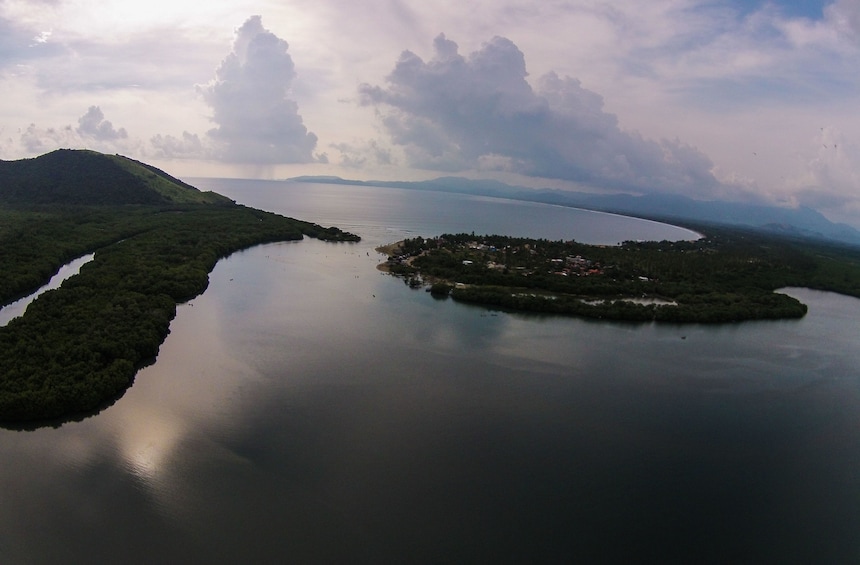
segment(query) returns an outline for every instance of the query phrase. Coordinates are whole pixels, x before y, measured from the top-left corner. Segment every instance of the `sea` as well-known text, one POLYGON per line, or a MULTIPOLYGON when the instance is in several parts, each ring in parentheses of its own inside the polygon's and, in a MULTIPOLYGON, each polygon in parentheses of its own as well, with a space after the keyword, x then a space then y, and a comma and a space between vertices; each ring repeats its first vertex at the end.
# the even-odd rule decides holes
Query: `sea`
POLYGON ((359 234, 359 243, 326 243, 311 239, 253 247, 218 262, 205 293, 180 306, 155 362, 139 371, 129 391, 96 415, 35 430, 0 429, 0 564, 300 563, 859 563, 860 555, 860 299, 800 288, 781 289, 810 305, 804 319, 717 325, 606 322, 504 311, 437 298, 376 269, 384 258, 375 248, 406 238, 469 231, 612 245, 624 240, 695 239, 699 234, 665 224, 550 205, 427 191, 272 181, 190 179, 198 188, 216 191, 244 204, 359 234))

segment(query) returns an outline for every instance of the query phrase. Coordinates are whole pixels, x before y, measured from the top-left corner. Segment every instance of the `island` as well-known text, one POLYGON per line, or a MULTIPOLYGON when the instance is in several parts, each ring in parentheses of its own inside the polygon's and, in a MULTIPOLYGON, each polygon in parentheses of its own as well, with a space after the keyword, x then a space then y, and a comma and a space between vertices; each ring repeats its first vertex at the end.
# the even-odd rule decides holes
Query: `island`
POLYGON ((129 388, 138 369, 153 360, 167 334, 178 305, 205 291, 209 275, 219 258, 258 244, 312 237, 331 242, 354 242, 360 239, 335 227, 322 226, 239 205, 222 195, 201 191, 149 165, 125 157, 81 150, 60 150, 32 159, 0 162, 0 302, 3 306, 41 287, 65 262, 93 251, 96 257, 59 288, 42 294, 28 308, 25 315, 0 328, 0 422, 13 423, 71 418, 97 410, 129 388))
POLYGON ((511 310, 573 315, 590 318, 639 322, 728 323, 748 320, 801 318, 808 308, 794 297, 776 291, 784 287, 807 287, 860 297, 860 251, 856 247, 783 237, 751 230, 713 226, 686 226, 705 235, 695 241, 627 241, 617 246, 589 245, 571 241, 554 241, 493 235, 447 234, 432 238, 416 237, 377 249, 389 257, 379 268, 402 278, 413 288, 424 287, 434 295, 511 310))

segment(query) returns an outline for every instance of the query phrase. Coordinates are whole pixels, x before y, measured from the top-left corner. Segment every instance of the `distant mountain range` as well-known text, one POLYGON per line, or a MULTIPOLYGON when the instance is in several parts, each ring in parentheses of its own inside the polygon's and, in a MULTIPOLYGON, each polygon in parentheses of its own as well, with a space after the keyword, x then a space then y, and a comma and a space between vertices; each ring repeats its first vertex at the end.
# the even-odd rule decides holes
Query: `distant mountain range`
POLYGON ((109 155, 87 150, 60 149, 35 158, 10 161, 0 161, 0 204, 15 205, 150 205, 193 203, 230 203, 230 199, 211 192, 204 192, 152 166, 118 155, 109 155))
POLYGON ((301 182, 370 186, 461 193, 546 203, 648 218, 670 222, 692 222, 751 227, 773 233, 796 237, 831 240, 860 246, 860 231, 846 224, 832 222, 817 211, 808 207, 791 208, 723 201, 701 201, 678 195, 657 194, 638 196, 626 194, 602 195, 555 189, 534 189, 511 185, 491 180, 475 180, 456 177, 445 177, 424 181, 363 181, 349 180, 334 176, 299 176, 287 180, 301 182))

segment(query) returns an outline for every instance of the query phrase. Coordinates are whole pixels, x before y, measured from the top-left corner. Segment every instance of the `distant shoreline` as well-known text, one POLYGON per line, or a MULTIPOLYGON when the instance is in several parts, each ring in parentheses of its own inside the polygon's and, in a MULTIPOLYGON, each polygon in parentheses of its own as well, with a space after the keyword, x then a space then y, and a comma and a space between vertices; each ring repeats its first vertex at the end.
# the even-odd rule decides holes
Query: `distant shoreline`
POLYGON ((764 234, 860 246, 860 230, 846 224, 832 222, 816 210, 808 207, 793 208, 717 200, 702 201, 675 194, 601 194, 549 188, 529 188, 486 179, 480 180, 457 177, 444 177, 421 181, 360 181, 328 176, 299 176, 283 180, 290 182, 330 184, 432 191, 483 196, 555 205, 642 219, 685 229, 701 235, 701 228, 713 225, 731 228, 743 228, 757 230, 764 234))

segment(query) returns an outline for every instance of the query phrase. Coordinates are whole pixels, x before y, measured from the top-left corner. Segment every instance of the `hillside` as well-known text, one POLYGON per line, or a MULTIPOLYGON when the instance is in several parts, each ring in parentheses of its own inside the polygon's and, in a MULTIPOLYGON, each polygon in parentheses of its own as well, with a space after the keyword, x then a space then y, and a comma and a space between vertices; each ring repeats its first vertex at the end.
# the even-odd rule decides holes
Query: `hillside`
POLYGON ((29 305, 24 315, 0 328, 0 426, 16 426, 22 421, 34 421, 36 427, 53 418, 66 419, 95 411, 123 393, 132 384, 137 370, 156 356, 179 304, 205 291, 210 273, 219 259, 241 249, 268 242, 299 240, 306 236, 334 242, 359 240, 356 235, 236 204, 223 196, 201 191, 153 167, 119 156, 109 156, 89 151, 60 150, 29 160, 0 163, 0 305, 7 304, 45 284, 61 265, 75 257, 94 252, 94 259, 57 289, 43 293, 29 305))
POLYGON ((11 205, 43 205, 50 204, 73 205, 148 205, 210 203, 230 203, 229 199, 211 192, 202 192, 156 168, 118 155, 107 155, 87 150, 61 149, 35 158, 12 161, 0 161, 0 203, 11 205))

